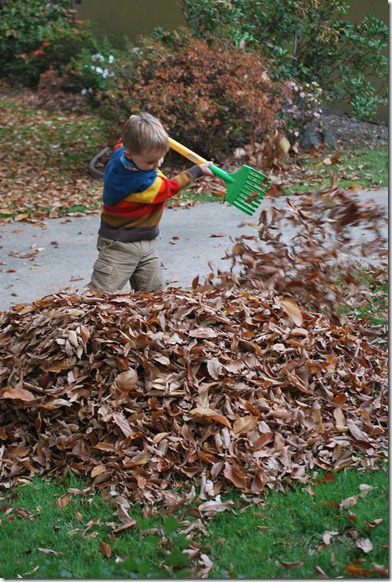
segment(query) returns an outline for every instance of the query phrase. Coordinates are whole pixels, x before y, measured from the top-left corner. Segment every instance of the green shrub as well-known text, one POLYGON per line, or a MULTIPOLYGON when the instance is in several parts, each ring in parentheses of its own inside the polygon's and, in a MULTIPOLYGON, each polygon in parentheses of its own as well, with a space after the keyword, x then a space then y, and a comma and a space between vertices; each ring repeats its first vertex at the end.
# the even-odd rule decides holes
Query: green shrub
POLYGON ((324 98, 329 102, 347 100, 351 103, 354 113, 369 119, 376 111, 378 104, 386 103, 388 70, 387 48, 388 44, 388 28, 385 23, 371 15, 365 17, 361 23, 349 23, 344 18, 349 6, 344 0, 298 0, 292 3, 285 0, 233 0, 222 4, 222 0, 181 0, 180 5, 188 24, 195 35, 204 38, 218 37, 229 46, 233 44, 255 50, 274 61, 273 70, 277 79, 291 79, 302 85, 316 82, 323 88, 324 98))
POLYGON ((92 54, 98 53, 102 43, 108 43, 107 35, 97 31, 92 23, 75 19, 75 11, 70 10, 68 1, 56 2, 48 2, 44 0, 10 0, 0 3, 0 69, 5 77, 27 86, 36 87, 39 82, 40 75, 51 68, 61 76, 66 72, 66 67, 71 60, 79 59, 83 51, 88 51, 92 54))
POLYGON ((65 68, 65 77, 63 83, 65 89, 75 92, 80 92, 84 95, 91 97, 91 103, 95 103, 94 97, 98 91, 105 91, 108 87, 108 77, 115 75, 112 70, 114 61, 118 58, 118 51, 114 49, 109 42, 102 42, 98 52, 94 53, 88 49, 83 49, 77 58, 72 58, 70 62, 65 68))
POLYGON ((113 122, 114 138, 129 115, 140 110, 146 110, 155 115, 168 127, 171 135, 204 157, 218 159, 227 155, 236 147, 255 141, 261 141, 276 130, 274 123, 288 89, 283 83, 271 81, 265 65, 255 53, 248 53, 234 46, 229 51, 219 44, 208 45, 204 40, 195 38, 184 29, 172 33, 162 34, 160 38, 142 38, 137 46, 131 46, 127 52, 123 53, 113 65, 114 76, 109 78, 110 89, 98 94, 102 115, 113 122))

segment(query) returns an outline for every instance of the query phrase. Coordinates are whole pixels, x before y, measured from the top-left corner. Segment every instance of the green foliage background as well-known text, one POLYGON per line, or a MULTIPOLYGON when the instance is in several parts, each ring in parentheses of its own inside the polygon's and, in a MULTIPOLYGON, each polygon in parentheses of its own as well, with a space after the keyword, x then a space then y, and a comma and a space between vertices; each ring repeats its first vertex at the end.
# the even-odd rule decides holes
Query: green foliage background
POLYGON ((360 23, 351 23, 344 20, 350 6, 342 0, 298 0, 292 3, 285 0, 233 0, 229 2, 202 0, 195 2, 191 0, 181 0, 179 4, 194 35, 206 38, 218 38, 227 45, 245 46, 247 50, 258 52, 271 61, 275 78, 293 79, 300 83, 319 82, 329 103, 345 99, 351 103, 354 113, 363 118, 369 118, 376 113, 378 103, 386 103, 387 95, 388 61, 387 55, 388 39, 388 27, 384 22, 369 14, 360 23))
MULTIPOLYGON (((230 2, 219 0, 178 0, 192 35, 214 45, 218 44, 230 54, 235 46, 247 53, 251 53, 264 63, 273 79, 278 81, 293 80, 300 84, 316 82, 321 86, 326 104, 343 99, 350 101, 355 115, 369 119, 375 114, 378 104, 387 102, 388 57, 388 28, 385 23, 371 15, 366 16, 361 23, 350 23, 344 19, 350 5, 342 0, 298 0, 292 3, 285 0, 234 0, 230 2)), ((36 86, 42 73, 53 67, 63 78, 64 86, 71 90, 91 90, 92 94, 105 89, 105 79, 110 76, 108 56, 118 56, 110 35, 98 30, 89 21, 78 21, 67 0, 48 2, 44 0, 10 0, 0 3, 0 68, 2 75, 26 85, 36 86), (105 67, 89 66, 89 61, 99 53, 105 62, 105 67)), ((137 49, 138 43, 129 45, 125 39, 125 53, 137 49)), ((157 30, 152 36, 164 38, 168 33, 157 30)))

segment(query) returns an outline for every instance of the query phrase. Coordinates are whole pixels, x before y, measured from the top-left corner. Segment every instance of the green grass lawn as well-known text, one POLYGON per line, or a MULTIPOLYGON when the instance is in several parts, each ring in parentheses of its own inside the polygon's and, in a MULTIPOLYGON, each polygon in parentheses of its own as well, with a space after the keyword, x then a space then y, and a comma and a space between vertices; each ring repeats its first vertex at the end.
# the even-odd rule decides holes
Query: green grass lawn
POLYGON ((388 186, 388 170, 389 166, 388 153, 388 148, 381 146, 373 146, 363 149, 356 149, 341 151, 329 147, 322 151, 307 155, 301 155, 299 159, 300 172, 298 177, 294 177, 293 182, 284 188, 286 194, 311 190, 317 190, 329 185, 333 181, 336 186, 346 190, 371 190, 388 186))
POLYGON ((319 578, 321 570, 329 577, 382 577, 388 562, 388 473, 384 469, 363 473, 348 469, 336 474, 318 475, 308 485, 299 484, 284 491, 270 491, 256 499, 245 500, 236 490, 222 500, 232 499, 231 509, 203 521, 204 532, 196 528, 191 543, 178 534, 196 520, 191 511, 184 518, 184 508, 168 521, 158 510, 147 525, 142 517, 140 504, 131 505, 128 512, 138 525, 122 533, 114 533, 120 523, 111 505, 102 499, 102 495, 83 492, 87 484, 73 477, 65 484, 33 477, 1 497, 0 576, 6 578, 86 578, 179 577, 187 577, 181 567, 186 565, 192 575, 192 565, 186 554, 187 549, 207 555, 214 565, 208 576, 214 578, 240 577, 249 578, 319 578))

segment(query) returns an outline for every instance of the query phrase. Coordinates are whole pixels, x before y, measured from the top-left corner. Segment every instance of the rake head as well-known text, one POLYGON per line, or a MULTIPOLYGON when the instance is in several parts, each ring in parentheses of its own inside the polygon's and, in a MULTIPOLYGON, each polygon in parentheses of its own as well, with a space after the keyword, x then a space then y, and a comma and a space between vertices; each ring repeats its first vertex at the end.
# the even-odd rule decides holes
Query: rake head
POLYGON ((229 174, 230 180, 226 179, 227 189, 225 200, 240 210, 248 215, 252 215, 256 210, 268 191, 270 183, 267 177, 262 173, 248 166, 244 165, 238 171, 229 174))

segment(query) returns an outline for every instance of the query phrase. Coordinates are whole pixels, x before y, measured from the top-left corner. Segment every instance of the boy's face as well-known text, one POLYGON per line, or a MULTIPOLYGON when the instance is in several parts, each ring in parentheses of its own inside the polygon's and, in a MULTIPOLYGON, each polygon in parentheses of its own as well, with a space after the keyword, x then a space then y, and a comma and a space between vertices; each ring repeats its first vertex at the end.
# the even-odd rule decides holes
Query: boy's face
POLYGON ((167 152, 164 152, 156 150, 150 150, 143 152, 139 154, 134 154, 127 150, 126 149, 125 154, 128 158, 132 160, 139 170, 145 171, 149 171, 155 169, 159 169, 164 161, 164 158, 167 152))

